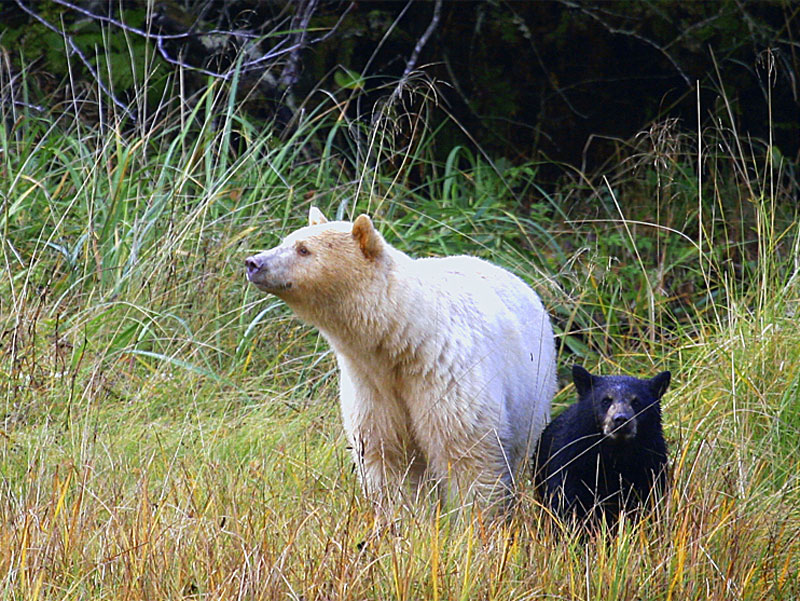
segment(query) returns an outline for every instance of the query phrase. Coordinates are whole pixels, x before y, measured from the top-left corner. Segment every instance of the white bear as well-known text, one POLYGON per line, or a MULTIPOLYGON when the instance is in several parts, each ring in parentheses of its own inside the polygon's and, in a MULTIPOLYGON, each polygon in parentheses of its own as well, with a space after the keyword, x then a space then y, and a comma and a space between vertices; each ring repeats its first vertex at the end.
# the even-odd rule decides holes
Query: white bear
POLYGON ((433 480, 446 501, 507 498, 549 419, 551 401, 556 389, 555 347, 550 320, 537 294, 518 277, 484 260, 467 256, 414 259, 388 244, 364 214, 352 222, 328 222, 318 209, 311 207, 308 225, 288 235, 279 246, 246 259, 247 279, 257 287, 284 300, 299 318, 317 327, 334 349, 340 370, 340 400, 344 426, 365 494, 377 502, 396 500, 402 491, 419 492, 424 481, 433 480))

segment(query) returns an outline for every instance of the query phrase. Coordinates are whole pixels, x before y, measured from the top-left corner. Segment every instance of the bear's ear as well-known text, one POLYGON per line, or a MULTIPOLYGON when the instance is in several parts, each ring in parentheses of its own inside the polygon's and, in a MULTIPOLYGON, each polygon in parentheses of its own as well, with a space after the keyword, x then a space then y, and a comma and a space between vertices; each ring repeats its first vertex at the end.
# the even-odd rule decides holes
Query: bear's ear
POLYGON ((327 218, 324 215, 316 206, 311 206, 309 213, 309 226, 319 225, 328 222, 327 218))
POLYGON ((364 214, 360 214, 353 224, 352 235, 358 243, 361 250, 365 257, 369 259, 375 259, 382 251, 382 241, 370 218, 364 214))
POLYGON ((671 374, 668 370, 660 373, 656 376, 650 379, 650 388, 655 399, 660 399, 667 390, 671 380, 671 374))
POLYGON ((592 388, 592 380, 593 376, 586 369, 579 365, 575 364, 572 369, 573 381, 579 396, 583 396, 589 393, 592 388))

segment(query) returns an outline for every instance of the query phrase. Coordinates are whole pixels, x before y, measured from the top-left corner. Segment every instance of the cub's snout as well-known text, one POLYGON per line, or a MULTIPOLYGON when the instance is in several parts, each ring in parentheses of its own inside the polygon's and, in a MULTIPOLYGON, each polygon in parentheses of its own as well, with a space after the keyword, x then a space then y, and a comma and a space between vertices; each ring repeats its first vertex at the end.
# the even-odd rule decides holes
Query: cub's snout
POLYGON ((635 437, 637 432, 637 416, 630 402, 626 400, 614 401, 608 408, 602 422, 603 433, 607 436, 615 440, 627 440, 635 437))

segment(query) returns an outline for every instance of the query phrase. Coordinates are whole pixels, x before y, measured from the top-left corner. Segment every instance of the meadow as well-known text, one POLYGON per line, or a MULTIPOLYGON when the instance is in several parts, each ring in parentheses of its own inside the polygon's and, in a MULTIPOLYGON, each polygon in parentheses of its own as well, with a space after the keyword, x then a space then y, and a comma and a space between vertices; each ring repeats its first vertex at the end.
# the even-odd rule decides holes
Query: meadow
POLYGON ((388 96, 368 122, 351 119, 347 94, 310 96, 294 124, 281 132, 250 121, 232 85, 215 83, 137 125, 122 124, 115 108, 90 95, 97 117, 86 120, 78 106, 58 112, 38 111, 28 103, 4 103, 0 145, 0 594, 3 599, 386 599, 795 599, 800 597, 800 233, 797 168, 766 140, 753 140, 736 128, 735 110, 724 104, 713 128, 667 121, 624 143, 600 173, 586 173, 564 166, 559 185, 538 184, 539 163, 513 164, 465 147, 438 149, 428 113, 439 110, 434 88, 418 78, 388 96), (429 506, 399 508, 390 527, 377 526, 375 513, 359 491, 339 420, 335 361, 319 333, 295 320, 282 303, 246 285, 242 260, 302 224, 312 203, 341 218, 368 212, 389 242, 416 256, 472 253, 507 267, 535 286, 555 320, 561 382, 553 413, 575 399, 568 368, 577 361, 593 371, 649 376, 670 368, 674 381, 663 402, 673 487, 650 519, 587 538, 559 529, 533 497, 529 481, 521 482, 514 516, 501 524, 468 507, 455 514, 429 506))

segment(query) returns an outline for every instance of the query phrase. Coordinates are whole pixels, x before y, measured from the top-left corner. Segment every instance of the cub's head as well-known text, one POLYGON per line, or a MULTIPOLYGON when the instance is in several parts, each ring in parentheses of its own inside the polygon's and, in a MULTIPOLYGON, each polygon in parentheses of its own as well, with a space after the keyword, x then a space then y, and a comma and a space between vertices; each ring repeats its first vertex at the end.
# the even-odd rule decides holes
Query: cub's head
POLYGON ((660 425, 660 399, 666 391, 670 383, 671 375, 669 371, 663 372, 650 379, 642 379, 626 376, 605 376, 593 375, 581 366, 574 365, 572 370, 574 383, 579 396, 579 403, 594 414, 599 432, 614 441, 623 442, 635 438, 643 426, 660 425))
POLYGON ((342 221, 329 222, 315 206, 309 211, 309 225, 291 233, 276 247, 249 257, 245 260, 246 276, 249 281, 263 291, 274 294, 292 306, 325 303, 335 303, 342 295, 357 289, 374 273, 376 263, 385 251, 385 243, 367 215, 360 215, 353 223, 342 221))

